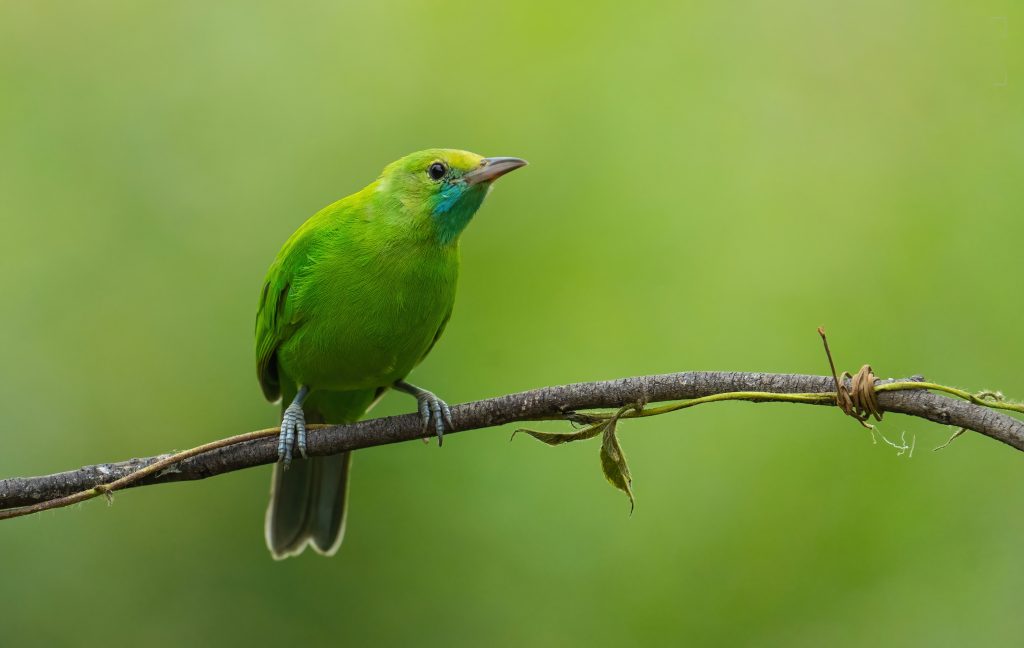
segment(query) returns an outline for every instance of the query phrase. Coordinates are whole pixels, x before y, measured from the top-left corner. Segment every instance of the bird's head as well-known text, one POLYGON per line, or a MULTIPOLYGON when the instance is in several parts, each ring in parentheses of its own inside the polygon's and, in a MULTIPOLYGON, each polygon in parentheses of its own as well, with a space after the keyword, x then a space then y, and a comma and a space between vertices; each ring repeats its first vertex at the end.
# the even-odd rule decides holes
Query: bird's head
POLYGON ((470 152, 452 149, 430 149, 409 154, 387 166, 378 181, 376 193, 397 204, 400 211, 444 245, 456 240, 482 203, 494 181, 503 175, 527 164, 523 159, 509 157, 486 158, 470 152))

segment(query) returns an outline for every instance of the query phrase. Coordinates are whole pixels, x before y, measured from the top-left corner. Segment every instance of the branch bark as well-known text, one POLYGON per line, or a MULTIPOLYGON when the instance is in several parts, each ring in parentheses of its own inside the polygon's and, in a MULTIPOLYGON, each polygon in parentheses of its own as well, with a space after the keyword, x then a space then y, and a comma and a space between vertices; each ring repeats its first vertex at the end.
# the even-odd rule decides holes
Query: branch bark
MULTIPOLYGON (((836 386, 831 376, 734 372, 685 372, 547 387, 459 405, 451 409, 456 431, 488 428, 512 422, 567 419, 574 411, 618 407, 637 402, 646 404, 696 398, 732 392, 803 393, 833 394, 836 386)), ((967 428, 1024 451, 1024 422, 979 404, 934 394, 921 388, 901 391, 880 391, 877 395, 881 411, 914 416, 945 425, 967 428)), ((0 509, 28 506, 107 484, 171 455, 163 455, 112 463, 98 464, 56 474, 0 480, 0 509)), ((424 430, 416 413, 368 420, 348 425, 327 426, 310 430, 308 444, 309 455, 325 455, 433 436, 424 430)), ((128 487, 201 479, 277 461, 276 439, 269 436, 209 451, 179 462, 175 467, 141 479, 128 487)), ((834 401, 814 403, 834 406, 834 401)), ((764 398, 746 398, 757 403, 764 398)), ((909 380, 923 381, 919 376, 909 380)))

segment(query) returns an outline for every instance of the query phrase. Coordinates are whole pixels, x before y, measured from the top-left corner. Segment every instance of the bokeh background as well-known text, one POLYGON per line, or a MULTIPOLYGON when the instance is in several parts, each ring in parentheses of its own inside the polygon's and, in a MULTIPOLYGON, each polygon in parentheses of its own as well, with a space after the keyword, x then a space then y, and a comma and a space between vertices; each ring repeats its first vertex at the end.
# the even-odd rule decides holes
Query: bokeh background
MULTIPOLYGON (((921 2, 570 3, 530 2, 5 2, 0 5, 0 413, 0 476, 28 475, 167 451, 274 424, 277 410, 263 401, 254 376, 252 325, 262 274, 287 236, 316 209, 367 184, 387 162, 413 150, 442 145, 529 159, 532 166, 501 181, 463 239, 463 275, 455 315, 443 340, 413 377, 454 403, 550 384, 691 369, 826 372, 816 326, 826 325, 841 369, 870 362, 882 376, 924 375, 937 381, 1024 398, 1021 289, 1024 188, 1023 6, 1009 0, 921 2)), ((457 435, 442 450, 416 443, 360 451, 355 460, 348 536, 338 557, 271 561, 261 539, 270 468, 249 470, 201 482, 147 488, 0 525, 0 645, 95 645, 115 638, 155 645, 776 645, 1018 645, 1023 636, 1024 461, 1018 452, 972 433, 933 453, 952 430, 897 416, 886 417, 883 433, 917 440, 913 457, 898 455, 834 409, 729 402, 623 426, 622 438, 635 477, 636 513, 600 474, 597 443, 550 448, 500 429, 457 435)), ((390 394, 375 414, 410 412, 409 398, 390 394)))

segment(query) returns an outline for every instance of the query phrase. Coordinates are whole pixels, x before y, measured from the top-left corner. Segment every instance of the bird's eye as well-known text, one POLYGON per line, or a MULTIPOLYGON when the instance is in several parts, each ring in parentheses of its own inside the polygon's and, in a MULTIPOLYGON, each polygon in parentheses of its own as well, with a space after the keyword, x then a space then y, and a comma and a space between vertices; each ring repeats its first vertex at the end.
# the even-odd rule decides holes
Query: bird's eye
POLYGON ((427 172, 430 178, 436 181, 441 179, 447 172, 447 168, 443 162, 434 162, 428 167, 427 172))

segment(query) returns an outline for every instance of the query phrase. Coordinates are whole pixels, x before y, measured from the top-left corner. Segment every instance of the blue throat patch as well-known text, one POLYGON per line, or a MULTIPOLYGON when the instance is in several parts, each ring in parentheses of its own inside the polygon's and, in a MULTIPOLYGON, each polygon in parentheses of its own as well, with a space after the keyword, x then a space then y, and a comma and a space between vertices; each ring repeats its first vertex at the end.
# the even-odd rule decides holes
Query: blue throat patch
POLYGON ((487 184, 471 186, 459 183, 446 184, 435 197, 435 202, 432 211, 436 226, 439 240, 443 244, 448 244, 462 232, 480 206, 486 194, 487 184))

